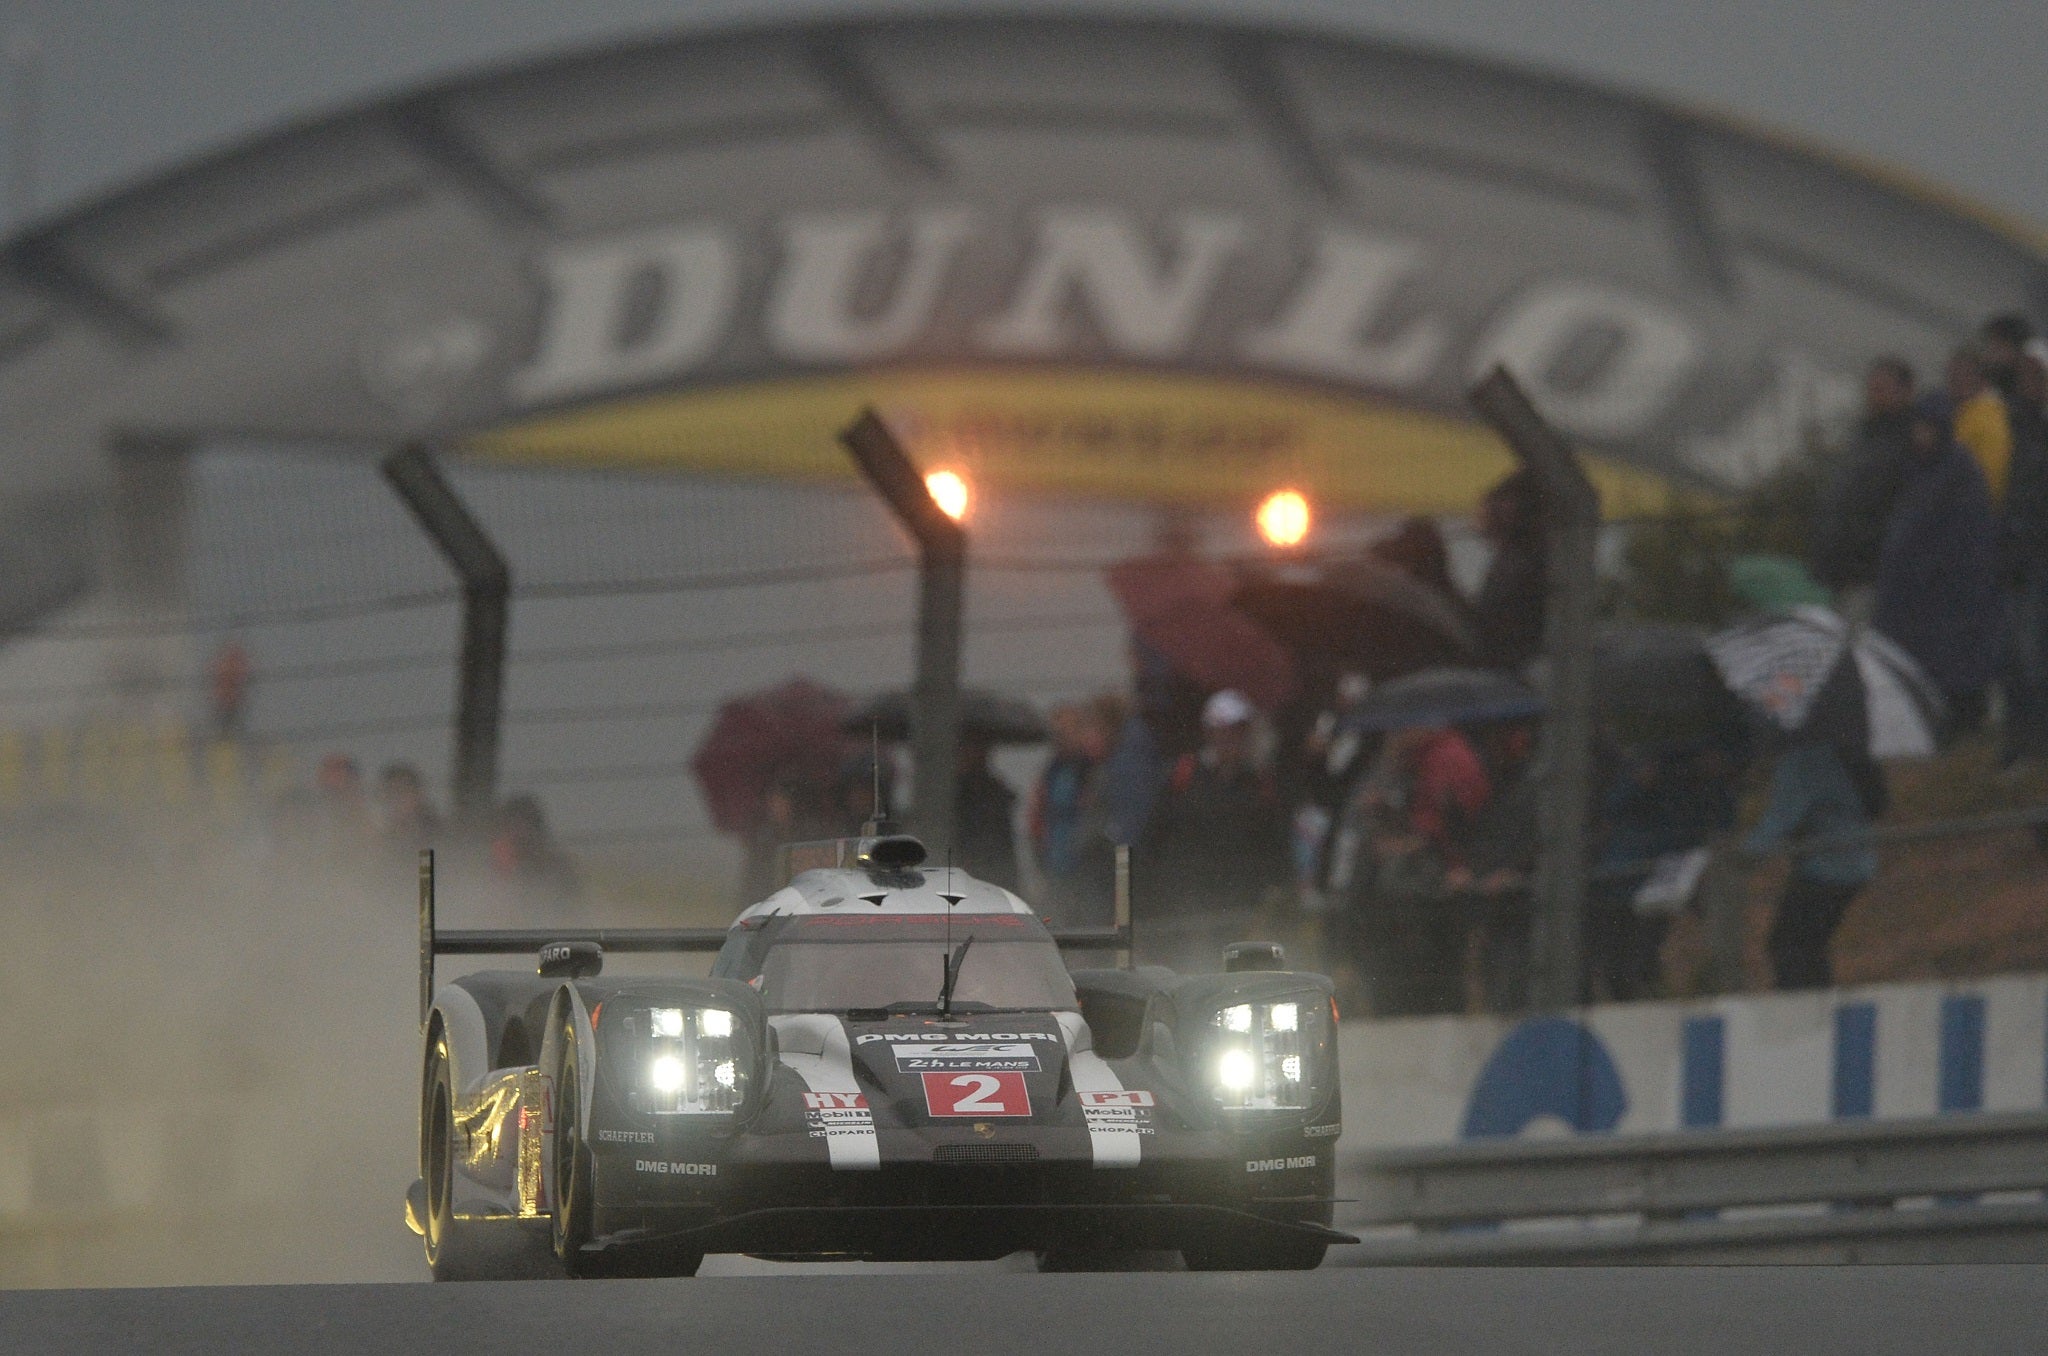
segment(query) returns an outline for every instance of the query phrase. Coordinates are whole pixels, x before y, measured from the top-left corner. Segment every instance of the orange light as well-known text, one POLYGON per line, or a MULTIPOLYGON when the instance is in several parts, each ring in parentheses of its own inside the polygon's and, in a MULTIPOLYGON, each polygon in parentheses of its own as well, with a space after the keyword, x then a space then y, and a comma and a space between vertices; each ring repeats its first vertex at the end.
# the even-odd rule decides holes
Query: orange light
POLYGON ((1255 515, 1255 522, 1260 534, 1269 545, 1282 548, 1294 547, 1302 543, 1310 532, 1311 512, 1308 501, 1299 491, 1283 489, 1268 496, 1259 506, 1255 515))
POLYGON ((967 481, 957 471, 942 469, 929 473, 925 479, 926 489, 941 511, 956 522, 964 521, 972 508, 972 491, 967 481))

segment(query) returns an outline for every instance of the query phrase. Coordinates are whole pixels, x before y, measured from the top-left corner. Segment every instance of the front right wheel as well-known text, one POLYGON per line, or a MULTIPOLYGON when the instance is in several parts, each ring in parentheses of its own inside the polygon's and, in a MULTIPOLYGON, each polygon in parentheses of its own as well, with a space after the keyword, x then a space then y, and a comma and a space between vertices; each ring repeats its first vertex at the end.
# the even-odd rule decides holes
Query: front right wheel
POLYGON ((592 1234, 594 1162, 583 1135, 579 1064, 573 1024, 565 1020, 560 1034, 563 1052, 555 1083, 555 1127, 552 1164, 556 1196, 551 1229, 552 1250, 569 1276, 592 1275, 596 1268, 580 1252, 592 1234))

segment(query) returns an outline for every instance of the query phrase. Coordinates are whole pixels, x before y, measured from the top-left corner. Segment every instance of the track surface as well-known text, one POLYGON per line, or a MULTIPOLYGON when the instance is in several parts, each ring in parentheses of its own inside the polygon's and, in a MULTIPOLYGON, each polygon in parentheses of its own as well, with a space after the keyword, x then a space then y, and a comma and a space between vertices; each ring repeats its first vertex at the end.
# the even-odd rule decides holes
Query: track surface
POLYGON ((1410 1356, 1564 1353, 1568 1356, 1682 1356, 1694 1352, 1864 1355, 2036 1351, 2048 1309, 2048 1269, 1923 1267, 1899 1269, 1780 1268, 1525 1270, 1340 1270, 1306 1274, 1045 1276, 953 1273, 448 1286, 386 1285, 17 1292, 0 1295, 0 1347, 10 1351, 197 1352, 285 1350, 303 1356, 332 1352, 719 1351, 878 1353, 1061 1351, 1161 1352, 1392 1353, 1410 1356))

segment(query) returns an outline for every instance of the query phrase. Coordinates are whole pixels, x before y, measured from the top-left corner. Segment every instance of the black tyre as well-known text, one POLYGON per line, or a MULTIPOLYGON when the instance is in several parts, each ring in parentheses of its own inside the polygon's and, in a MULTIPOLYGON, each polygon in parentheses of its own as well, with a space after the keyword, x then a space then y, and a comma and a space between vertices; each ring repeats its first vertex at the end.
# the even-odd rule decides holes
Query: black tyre
POLYGON ((1184 1249, 1181 1254, 1190 1272, 1310 1270, 1321 1265, 1329 1244, 1315 1239, 1290 1240, 1216 1244, 1207 1247, 1184 1249))
POLYGON ((584 1138, 583 1113, 580 1102, 580 1062, 572 1023, 565 1021, 560 1034, 563 1052, 555 1081, 555 1129, 552 1166, 557 1197, 551 1230, 552 1251, 569 1276, 594 1275, 597 1269, 580 1251, 591 1235, 593 1210, 594 1162, 584 1138))
POLYGON ((445 1034, 437 1032, 428 1057, 424 1080, 420 1171, 426 1194, 425 1247, 427 1261, 435 1281, 458 1281, 490 1279, 496 1273, 484 1257, 473 1228, 456 1218, 454 1206, 456 1135, 452 1114, 454 1099, 451 1063, 445 1034))

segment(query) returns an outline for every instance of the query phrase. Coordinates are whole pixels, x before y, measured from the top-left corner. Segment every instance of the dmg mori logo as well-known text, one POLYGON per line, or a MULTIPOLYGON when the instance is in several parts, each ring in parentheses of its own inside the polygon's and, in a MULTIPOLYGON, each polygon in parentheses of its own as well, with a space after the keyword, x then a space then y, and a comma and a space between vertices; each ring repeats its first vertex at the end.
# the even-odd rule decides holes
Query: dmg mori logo
MULTIPOLYGON (((1472 282, 1423 243, 1325 223, 1299 240, 1267 240, 1240 214, 1189 209, 1150 219, 1104 207, 1046 206, 1027 217, 1022 251, 993 284, 980 264, 1006 223, 965 208, 791 213, 771 223, 762 257, 771 261, 759 298, 758 335, 773 357, 804 367, 869 364, 915 351, 939 316, 969 314, 961 357, 1049 360, 1095 352, 1138 361, 1216 363, 1406 394, 1434 381, 1461 383, 1502 362, 1518 373, 1552 418, 1581 436, 1619 440, 1649 428, 1669 409, 1703 359, 1703 335, 1689 319, 1656 300, 1601 282, 1557 278, 1510 284, 1501 296, 1459 300, 1462 321, 1432 299, 1472 282), (1301 255, 1291 277, 1269 301, 1247 301, 1277 242, 1301 255)), ((552 404, 684 378, 716 359, 733 339, 752 289, 754 233, 709 221, 563 244, 541 258, 548 294, 531 360, 512 376, 511 397, 522 405, 552 404)))

